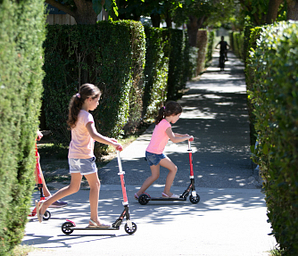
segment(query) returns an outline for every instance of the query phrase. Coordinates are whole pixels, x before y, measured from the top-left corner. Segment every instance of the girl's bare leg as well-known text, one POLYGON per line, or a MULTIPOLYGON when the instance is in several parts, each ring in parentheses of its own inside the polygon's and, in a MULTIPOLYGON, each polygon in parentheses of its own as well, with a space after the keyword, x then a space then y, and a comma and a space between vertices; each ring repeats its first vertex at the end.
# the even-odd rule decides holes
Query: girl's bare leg
MULTIPOLYGON (((42 190, 43 188, 43 193, 45 197, 47 197, 51 196, 51 194, 47 187, 42 171, 40 164, 40 156, 38 152, 38 160, 37 158, 40 174, 40 175, 42 182, 43 187, 42 190)), ((38 174, 36 169, 35 171, 35 176, 36 184, 38 184, 38 174)))
POLYGON ((164 193, 168 195, 168 196, 172 196, 173 193, 170 192, 171 187, 177 172, 177 166, 167 157, 160 161, 160 165, 163 167, 167 168, 169 171, 169 172, 166 179, 166 183, 164 189, 164 193))
POLYGON ((48 207, 53 203, 58 200, 62 198, 75 193, 79 191, 82 177, 83 176, 79 173, 72 173, 71 176, 71 180, 70 185, 63 188, 56 192, 53 196, 48 199, 44 201, 40 209, 40 214, 42 214, 43 215, 48 207))
POLYGON ((151 176, 147 178, 143 184, 140 189, 136 194, 139 196, 147 190, 153 183, 155 181, 159 178, 160 172, 160 164, 156 165, 154 165, 150 166, 151 172, 151 176))
MULTIPOLYGON (((100 181, 99 181, 97 172, 85 176, 88 182, 90 189, 89 197, 90 207, 90 219, 94 221, 97 225, 100 225, 101 224, 99 219, 98 216, 98 205, 100 186, 100 181)), ((88 223, 91 224, 93 223, 88 223)))

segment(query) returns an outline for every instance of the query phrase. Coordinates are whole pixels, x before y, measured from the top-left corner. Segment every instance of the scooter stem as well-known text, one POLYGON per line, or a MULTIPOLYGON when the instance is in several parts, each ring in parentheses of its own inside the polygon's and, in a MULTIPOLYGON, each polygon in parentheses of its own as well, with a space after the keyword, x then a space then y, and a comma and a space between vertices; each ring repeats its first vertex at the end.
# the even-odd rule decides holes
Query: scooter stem
POLYGON ((120 176, 122 190, 123 198, 123 205, 128 205, 128 201, 127 194, 125 186, 124 177, 125 172, 123 171, 122 166, 120 155, 120 151, 117 150, 117 156, 119 171, 118 175, 120 176))
POLYGON ((192 152, 190 140, 188 140, 188 150, 189 154, 190 170, 190 179, 193 179, 194 178, 193 165, 192 152))

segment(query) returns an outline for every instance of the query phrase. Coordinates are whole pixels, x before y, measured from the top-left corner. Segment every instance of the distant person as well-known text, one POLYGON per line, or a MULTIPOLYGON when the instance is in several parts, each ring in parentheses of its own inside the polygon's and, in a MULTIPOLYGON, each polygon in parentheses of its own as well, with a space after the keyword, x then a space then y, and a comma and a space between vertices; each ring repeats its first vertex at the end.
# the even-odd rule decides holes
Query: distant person
POLYGON ((179 119, 182 112, 182 109, 179 103, 171 101, 167 103, 165 107, 161 107, 155 121, 156 125, 154 130, 149 144, 146 150, 146 159, 150 167, 151 171, 151 176, 147 178, 137 193, 136 192, 134 196, 137 200, 141 194, 144 194, 147 189, 159 178, 160 172, 160 166, 167 168, 169 172, 166 179, 166 183, 164 189, 162 193, 162 197, 169 198, 179 198, 179 196, 172 193, 170 190, 175 177, 177 171, 177 167, 163 152, 166 145, 169 139, 173 142, 176 143, 182 142, 186 140, 192 139, 194 137, 187 134, 180 134, 172 132, 171 124, 175 124, 179 119))
POLYGON ((104 136, 98 133, 96 129, 93 117, 89 111, 93 111, 97 108, 101 93, 99 89, 92 84, 85 83, 81 86, 78 93, 72 96, 69 106, 69 114, 67 123, 71 130, 71 141, 69 147, 69 152, 68 156, 69 164, 69 170, 71 177, 70 185, 61 189, 52 196, 43 202, 40 203, 36 201, 37 216, 40 222, 42 222, 43 215, 48 207, 54 202, 64 197, 75 193, 79 191, 83 174, 87 180, 90 187, 89 199, 90 205, 90 214, 89 227, 100 227, 107 228, 111 225, 101 222, 98 216, 98 202, 99 198, 100 182, 98 178, 98 171, 95 163, 94 148, 94 142, 97 141, 101 143, 115 147, 116 149, 122 146, 116 140, 104 136))
MULTIPOLYGON (((45 200, 46 199, 52 196, 51 195, 51 194, 47 187, 43 174, 40 164, 40 157, 39 152, 37 158, 37 163, 39 167, 40 174, 39 174, 42 181, 42 187, 43 195, 45 196, 45 200)), ((56 200, 58 201, 53 202, 49 207, 50 208, 59 208, 67 206, 67 202, 56 200)), ((42 139, 43 135, 38 129, 37 134, 37 140, 39 141, 42 139)), ((38 171, 36 168, 35 173, 36 184, 38 184, 38 175, 37 171, 38 171)))
POLYGON ((224 36, 221 36, 221 41, 217 44, 215 48, 218 49, 218 45, 220 45, 220 55, 222 55, 223 54, 225 58, 225 62, 226 61, 228 60, 227 53, 229 48, 230 48, 229 44, 225 41, 224 40, 224 36))

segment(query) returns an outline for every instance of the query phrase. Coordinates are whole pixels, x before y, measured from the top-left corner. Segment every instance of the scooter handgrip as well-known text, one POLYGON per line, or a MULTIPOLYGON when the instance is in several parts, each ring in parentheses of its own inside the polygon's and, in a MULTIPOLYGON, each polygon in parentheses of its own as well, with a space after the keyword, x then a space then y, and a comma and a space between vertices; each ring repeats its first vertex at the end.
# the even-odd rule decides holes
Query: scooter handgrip
POLYGON ((194 141, 194 138, 190 138, 189 141, 194 141))
POLYGON ((118 146, 116 149, 116 150, 121 151, 123 150, 122 146, 118 146))

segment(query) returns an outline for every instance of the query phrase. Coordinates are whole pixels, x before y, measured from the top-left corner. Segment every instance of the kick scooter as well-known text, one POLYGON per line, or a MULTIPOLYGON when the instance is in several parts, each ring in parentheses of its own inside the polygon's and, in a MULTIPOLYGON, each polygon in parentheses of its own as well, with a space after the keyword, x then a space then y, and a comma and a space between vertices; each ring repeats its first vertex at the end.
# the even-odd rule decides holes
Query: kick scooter
POLYGON ((131 235, 136 232, 137 228, 136 224, 130 220, 129 207, 127 194, 125 185, 124 176, 125 172, 122 169, 122 167, 120 155, 120 151, 122 151, 122 147, 118 147, 117 150, 117 155, 119 171, 118 175, 120 176, 123 198, 123 203, 124 209, 119 217, 111 226, 107 228, 101 227, 76 227, 76 224, 72 221, 67 219, 65 223, 61 226, 62 231, 65 235, 69 235, 75 230, 119 230, 120 226, 121 225, 124 218, 126 218, 126 223, 124 227, 126 234, 127 232, 130 236, 131 235))
POLYGON ((191 140, 188 140, 188 150, 189 154, 190 170, 190 183, 186 190, 183 193, 179 198, 161 197, 151 197, 147 194, 143 194, 139 196, 138 201, 141 205, 145 205, 150 201, 186 201, 187 198, 190 192, 191 192, 189 199, 191 203, 196 204, 200 201, 200 195, 196 193, 195 188, 194 176, 193 165, 192 154, 191 143, 189 142, 193 141, 193 139, 189 139, 191 140))
MULTIPOLYGON (((40 193, 40 201, 45 200, 45 197, 43 193, 43 187, 40 168, 39 162, 39 158, 38 153, 37 144, 35 144, 35 149, 36 165, 36 169, 38 181, 37 187, 40 193)), ((47 209, 45 213, 44 212, 43 220, 49 220, 51 218, 51 214, 47 209)), ((36 206, 28 216, 31 217, 37 216, 36 215, 36 206)))

